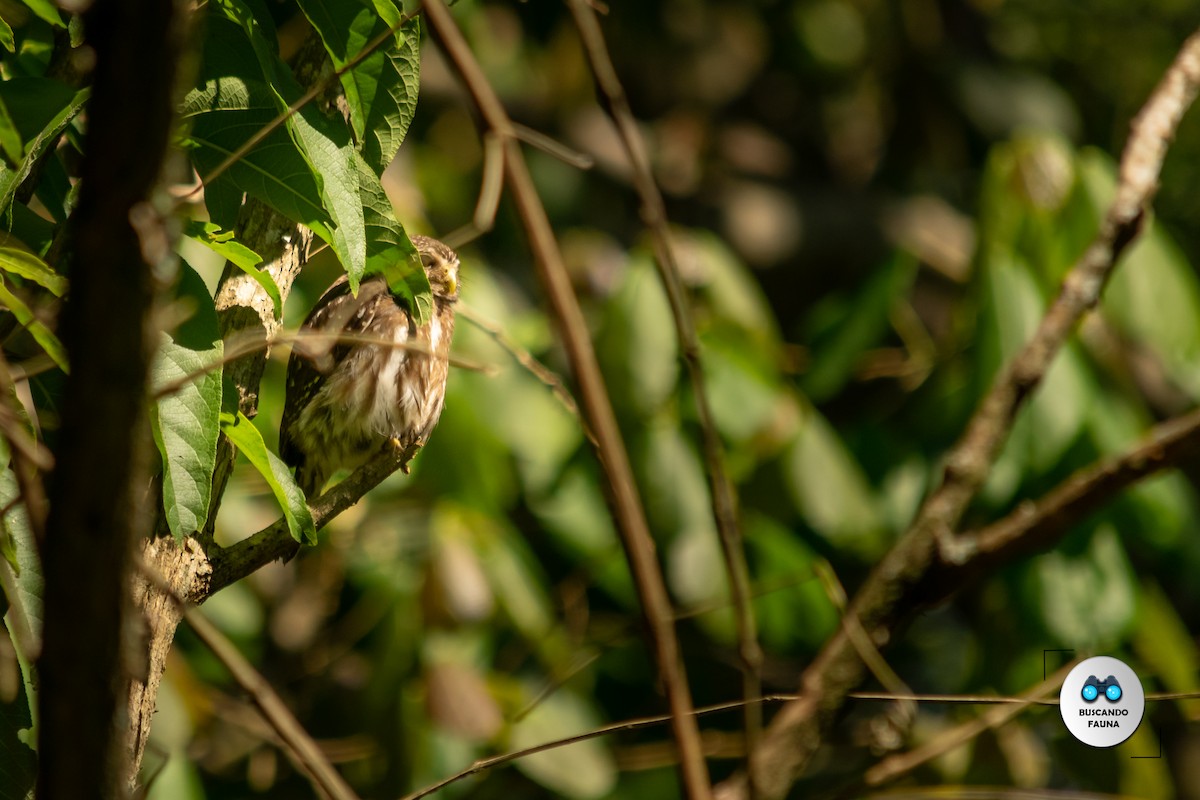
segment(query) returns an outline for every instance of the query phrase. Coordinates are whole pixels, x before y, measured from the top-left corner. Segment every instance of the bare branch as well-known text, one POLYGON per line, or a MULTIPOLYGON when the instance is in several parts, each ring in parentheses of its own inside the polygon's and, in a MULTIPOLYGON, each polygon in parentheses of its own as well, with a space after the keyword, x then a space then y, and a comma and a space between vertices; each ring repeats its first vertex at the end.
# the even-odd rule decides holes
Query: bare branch
POLYGON ((671 708, 673 730, 680 752, 681 771, 686 795, 693 800, 707 800, 711 791, 698 728, 691 714, 692 702, 675 630, 671 607, 626 452, 586 324, 550 224, 527 167, 512 122, 442 0, 427 0, 424 4, 426 18, 448 58, 455 67, 490 131, 503 143, 504 166, 508 185, 534 254, 539 277, 548 298, 574 372, 586 418, 598 441, 597 454, 609 488, 611 505, 648 626, 657 666, 671 708))
MULTIPOLYGON (((750 579, 737 512, 734 488, 726 470, 724 448, 712 414, 704 376, 700 345, 686 296, 660 190, 655 181, 646 149, 610 55, 594 10, 586 0, 569 0, 569 5, 606 109, 614 122, 633 169, 633 182, 641 203, 642 216, 650 234, 658 270, 668 298, 694 398, 712 506, 733 602, 738 635, 744 699, 749 701, 761 693, 763 655, 758 640, 754 609, 750 602, 750 579)), ((753 758, 762 730, 761 706, 747 701, 744 720, 747 758, 753 758)), ((751 798, 757 794, 751 780, 751 798)))
MULTIPOLYGON (((213 572, 204 578, 205 584, 200 590, 200 596, 205 597, 254 572, 272 561, 293 556, 300 545, 292 538, 285 519, 281 519, 243 540, 226 548, 217 548, 210 556, 213 572)), ((315 526, 319 531, 338 515, 356 503, 361 497, 411 460, 417 452, 417 447, 388 447, 378 456, 311 502, 310 506, 315 526)))
MULTIPOLYGON (((887 642, 919 583, 928 577, 940 557, 952 563, 970 559, 974 541, 953 538, 965 510, 982 485, 1021 405, 1037 386, 1053 358, 1082 315, 1097 304, 1103 286, 1122 252, 1140 231, 1144 214, 1155 193, 1162 161, 1179 120, 1194 99, 1200 83, 1200 31, 1189 38, 1133 124, 1121 162, 1116 196, 1106 213, 1096 237, 1066 277, 1060 292, 1029 342, 1002 373, 946 459, 944 481, 924 502, 908 532, 880 563, 858 593, 851 607, 876 643, 887 642)), ((781 798, 804 769, 846 697, 864 675, 862 661, 841 628, 802 675, 803 699, 782 709, 770 726, 762 744, 760 781, 765 798, 781 798)), ((746 796, 745 775, 726 781, 717 792, 722 799, 746 796)))
POLYGON ((1018 557, 1048 550, 1077 524, 1106 504, 1117 494, 1146 477, 1200 457, 1200 409, 1156 426, 1141 443, 1119 456, 1104 460, 1079 470, 1040 499, 1023 503, 1007 517, 963 537, 972 543, 972 553, 962 562, 944 563, 934 569, 927 582, 930 599, 944 596, 976 577, 1018 557))

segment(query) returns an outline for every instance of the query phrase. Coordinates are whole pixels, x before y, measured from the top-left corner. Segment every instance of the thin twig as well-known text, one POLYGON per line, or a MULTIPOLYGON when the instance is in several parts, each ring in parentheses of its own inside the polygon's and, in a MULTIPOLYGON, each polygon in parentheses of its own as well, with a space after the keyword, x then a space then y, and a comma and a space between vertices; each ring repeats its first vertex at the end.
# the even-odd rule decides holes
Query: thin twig
MULTIPOLYGON (((434 794, 452 784, 495 767, 504 765, 531 755, 622 732, 644 729, 671 722, 671 714, 663 714, 632 719, 599 727, 581 734, 550 741, 531 747, 478 760, 468 768, 417 791, 405 796, 401 800, 417 800, 434 794)), ((1060 685, 1063 677, 1074 665, 1074 661, 1038 686, 1019 696, 947 695, 855 693, 851 696, 856 699, 897 701, 908 700, 919 702, 979 705, 1017 706, 1016 712, 1009 708, 1000 709, 1014 715, 1032 705, 1057 705, 1057 700, 1043 698, 1044 694, 1060 685)), ((743 699, 696 708, 691 714, 700 717, 741 709, 746 703, 743 699)), ((774 693, 759 696, 753 702, 760 705, 770 703, 791 702, 800 698, 794 694, 774 693)), ((1147 694, 1146 701, 1200 696, 1200 692, 1182 695, 1147 694)), ((967 726, 962 726, 955 731, 962 731, 967 726)), ((997 723, 985 727, 999 727, 997 723)))
MULTIPOLYGON (((711 410, 703 368, 700 344, 681 276, 662 196, 654 178, 646 148, 610 55, 594 10, 586 0, 568 0, 599 90, 633 168, 633 183, 641 203, 642 218, 649 231, 657 265, 667 295, 690 382, 698 420, 712 506, 734 607, 745 700, 751 700, 761 692, 763 657, 757 634, 757 626, 750 598, 750 577, 737 513, 735 493, 726 469, 724 447, 711 410)), ((747 760, 753 758, 762 732, 761 706, 747 702, 745 728, 747 760)), ((754 781, 750 780, 751 798, 756 796, 754 781)))
POLYGON ((597 454, 610 491, 611 510, 626 553, 646 621, 658 670, 672 713, 672 728, 680 753, 680 769, 686 796, 691 800, 707 800, 712 794, 686 675, 674 627, 673 614, 627 454, 578 300, 575 296, 555 236, 523 156, 512 122, 442 0, 426 0, 423 7, 430 26, 477 106, 486 126, 502 141, 507 182, 530 243, 538 273, 560 331, 576 379, 585 416, 597 439, 597 454))
POLYGON ((519 123, 513 122, 513 130, 518 139, 527 144, 540 150, 570 166, 583 170, 590 170, 594 165, 594 159, 589 155, 579 152, 541 132, 519 123))
POLYGON ((143 576, 159 591, 163 593, 174 602, 197 637, 222 664, 242 690, 246 693, 294 759, 307 773, 314 786, 335 800, 358 800, 358 797, 324 755, 320 748, 292 713, 267 680, 238 650, 235 645, 193 606, 185 602, 157 572, 144 561, 139 561, 138 565, 143 576))
MULTIPOLYGON (((382 348, 399 349, 434 358, 443 358, 427 346, 417 342, 397 342, 389 338, 347 332, 333 333, 300 330, 278 333, 269 341, 258 331, 248 331, 234 336, 226 341, 222 356, 154 390, 152 399, 157 400, 173 395, 203 377, 245 356, 271 348, 278 344, 302 342, 321 346, 319 352, 327 352, 337 344, 369 345, 382 348)), ((451 366, 469 371, 493 376, 497 369, 491 365, 482 364, 448 355, 446 359, 451 366)))
POLYGON ((882 785, 959 746, 987 730, 999 727, 1058 689, 1067 675, 1078 661, 1072 661, 1045 680, 1021 695, 1017 703, 1010 702, 984 712, 977 718, 940 733, 919 747, 912 750, 887 757, 866 771, 864 780, 867 785, 873 787, 882 785))
POLYGON ((862 661, 881 684, 899 704, 903 718, 910 721, 915 717, 915 701, 911 699, 912 691, 888 663, 852 610, 847 607, 847 597, 844 587, 831 567, 825 562, 817 562, 814 568, 825 593, 842 617, 841 622, 851 643, 862 661))
POLYGON ((527 350, 521 346, 497 324, 484 318, 472 308, 460 303, 456 314, 476 326, 513 357, 516 362, 550 390, 568 412, 579 422, 585 435, 594 446, 598 443, 582 416, 574 398, 559 376, 543 364, 527 350))
MULTIPOLYGON (((963 437, 947 456, 943 483, 926 499, 910 528, 864 583, 851 606, 874 640, 885 641, 912 604, 914 591, 938 564, 938 557, 951 563, 968 561, 976 545, 974 538, 956 539, 953 535, 968 505, 981 487, 1021 405, 1035 388, 1080 317, 1098 302, 1102 288, 1122 252, 1139 233, 1146 210, 1155 193, 1162 162, 1177 125, 1200 87, 1200 35, 1197 31, 1188 40, 1135 120, 1121 161, 1116 194, 1094 240, 1068 274, 1059 293, 1029 342, 1004 370, 969 423, 963 437)), ((841 629, 828 642, 803 674, 804 700, 784 706, 771 723, 761 747, 760 787, 770 800, 783 797, 812 757, 846 697, 863 675, 861 659, 841 629)), ((722 800, 745 797, 747 788, 744 774, 723 783, 717 793, 722 800)))

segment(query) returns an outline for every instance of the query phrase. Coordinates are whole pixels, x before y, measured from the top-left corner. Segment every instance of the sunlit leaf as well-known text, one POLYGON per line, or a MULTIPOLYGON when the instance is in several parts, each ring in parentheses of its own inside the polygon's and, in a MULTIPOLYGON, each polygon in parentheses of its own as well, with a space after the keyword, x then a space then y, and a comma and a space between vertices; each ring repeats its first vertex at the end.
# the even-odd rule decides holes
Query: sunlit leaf
POLYGON ((61 297, 66 291, 68 283, 66 279, 59 275, 39 257, 27 251, 10 247, 0 247, 0 270, 31 280, 45 288, 57 297, 61 297))
POLYGON ((57 27, 65 27, 60 13, 51 0, 20 0, 27 6, 41 19, 57 27))
POLYGON ((220 429, 264 478, 280 505, 293 539, 302 544, 316 544, 317 534, 314 522, 303 493, 296 483, 288 466, 276 455, 268 450, 257 428, 240 411, 235 415, 223 411, 220 415, 220 429))
POLYGON ((47 79, 27 79, 23 81, 4 81, 0 85, 0 94, 18 126, 45 116, 46 120, 34 133, 21 129, 22 138, 26 138, 23 160, 13 169, 0 161, 0 214, 6 213, 13 200, 17 189, 31 173, 48 148, 57 141, 58 137, 83 107, 90 93, 89 88, 72 92, 68 87, 64 92, 60 82, 47 79), (17 100, 30 103, 28 111, 18 109, 17 100), (41 115, 37 113, 38 108, 49 113, 41 115))
MULTIPOLYGON (((402 141, 415 112, 419 74, 418 52, 420 33, 418 20, 412 19, 396 32, 393 38, 340 77, 356 139, 366 162, 377 176, 381 175, 402 141)), ((301 0, 300 6, 321 37, 335 69, 341 70, 371 42, 401 20, 400 10, 389 0, 376 0, 372 3, 355 0, 301 0)))
POLYGON ((234 233, 230 231, 222 232, 220 227, 214 223, 190 220, 185 227, 184 235, 204 245, 228 260, 257 282, 272 300, 276 319, 281 321, 283 303, 279 287, 269 272, 257 267, 264 259, 234 238, 234 233))
POLYGON ((63 372, 69 372, 67 356, 65 349, 55 334, 42 322, 38 319, 26 303, 18 297, 0 280, 0 307, 5 308, 13 314, 21 326, 27 329, 34 339, 63 372))
POLYGON ((630 264, 620 289, 611 301, 598 344, 599 355, 615 399, 648 415, 659 409, 674 390, 678 375, 678 343, 668 302, 659 278, 649 260, 640 260, 630 264))

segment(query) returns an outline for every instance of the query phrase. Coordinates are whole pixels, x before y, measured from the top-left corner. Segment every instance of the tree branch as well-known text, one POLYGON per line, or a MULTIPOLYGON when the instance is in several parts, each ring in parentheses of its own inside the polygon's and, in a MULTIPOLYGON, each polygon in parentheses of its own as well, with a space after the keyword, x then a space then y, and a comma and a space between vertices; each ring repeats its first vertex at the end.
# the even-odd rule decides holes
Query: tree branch
MULTIPOLYGON (((598 88, 633 169, 633 183, 641 203, 642 218, 649 231, 659 273, 668 298, 695 405, 712 507, 733 603, 739 644, 738 651, 745 700, 744 731, 747 759, 754 758, 762 728, 761 705, 750 702, 762 692, 762 653, 758 640, 756 621, 750 599, 750 576, 744 552, 744 542, 737 515, 735 493, 726 469, 724 448, 711 411, 701 355, 701 347, 682 280, 662 195, 654 178, 646 148, 613 63, 594 9, 584 0, 568 0, 598 88)), ((757 794, 751 781, 751 798, 757 794)))
MULTIPOLYGON (((211 572, 197 588, 197 593, 202 597, 206 597, 258 570, 272 561, 293 556, 300 545, 292 538, 285 519, 281 519, 241 541, 226 548, 217 548, 210 554, 211 572)), ((320 530, 342 512, 356 503, 361 497, 410 461, 416 455, 417 447, 387 447, 384 452, 318 497, 310 506, 316 528, 320 530)))
MULTIPOLYGON (((886 644, 918 585, 942 557, 953 563, 970 558, 971 542, 956 540, 953 534, 966 509, 982 485, 1021 405, 1037 386, 1053 358, 1081 316, 1098 302, 1102 288, 1124 249, 1138 235, 1147 208, 1156 191, 1158 175, 1170 141, 1181 118, 1194 99, 1200 83, 1200 32, 1191 35, 1131 126, 1131 133, 1120 162, 1118 190, 1092 243, 1069 272, 1058 295, 1029 342, 1002 373, 969 423, 962 438, 947 456, 943 482, 924 502, 909 530, 872 573, 858 593, 851 608, 878 645, 886 644)), ((759 776, 765 798, 780 798, 803 771, 851 689, 863 678, 863 667, 842 626, 800 678, 804 699, 784 707, 772 722, 762 743, 759 776)), ((742 774, 720 786, 720 798, 745 797, 747 780, 742 774)))
POLYGON ((711 791, 697 723, 692 715, 692 701, 674 627, 672 611, 638 492, 585 321, 544 208, 528 171, 513 124, 442 0, 427 0, 424 4, 426 18, 448 58, 455 67, 491 133, 501 141, 506 179, 535 257, 536 266, 572 366, 585 416, 598 442, 597 453, 608 487, 611 507, 648 626, 657 666, 671 708, 673 732, 680 751, 681 774, 687 796, 693 800, 706 800, 711 791))

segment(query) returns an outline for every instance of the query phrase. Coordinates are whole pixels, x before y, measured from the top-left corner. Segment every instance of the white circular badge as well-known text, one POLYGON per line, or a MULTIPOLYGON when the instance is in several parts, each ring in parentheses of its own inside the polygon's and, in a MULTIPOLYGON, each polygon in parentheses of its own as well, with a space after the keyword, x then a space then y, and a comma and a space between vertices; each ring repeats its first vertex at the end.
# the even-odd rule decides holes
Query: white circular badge
POLYGON ((1143 717, 1145 702, 1144 692, 1138 677, 1130 667, 1118 659, 1106 656, 1099 656, 1084 660, 1070 671, 1060 690, 1060 711, 1065 724, 1070 733, 1083 743, 1100 748, 1108 748, 1124 742, 1136 731, 1143 717))

